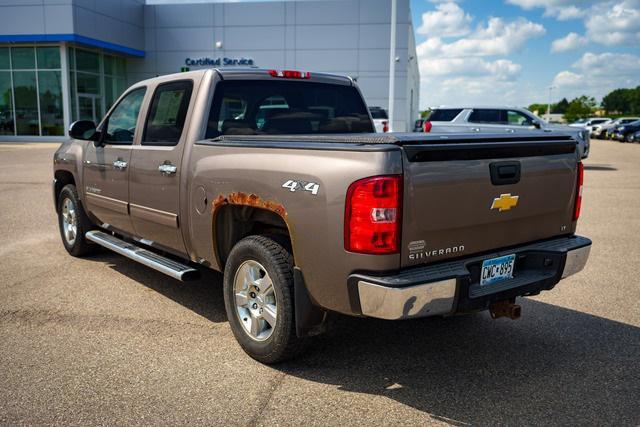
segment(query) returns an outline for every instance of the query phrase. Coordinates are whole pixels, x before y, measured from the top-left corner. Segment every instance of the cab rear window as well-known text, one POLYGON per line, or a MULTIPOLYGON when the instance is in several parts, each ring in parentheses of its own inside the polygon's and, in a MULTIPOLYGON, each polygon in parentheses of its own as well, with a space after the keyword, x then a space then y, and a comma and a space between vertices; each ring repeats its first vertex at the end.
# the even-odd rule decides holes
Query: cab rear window
POLYGON ((280 135, 303 134, 361 133, 374 132, 367 108, 356 88, 349 86, 297 81, 248 81, 230 80, 220 82, 216 86, 207 127, 206 138, 213 138, 223 135, 280 135))
POLYGON ((430 121, 434 121, 449 122, 453 120, 461 113, 462 109, 437 109, 432 111, 428 119, 430 121))

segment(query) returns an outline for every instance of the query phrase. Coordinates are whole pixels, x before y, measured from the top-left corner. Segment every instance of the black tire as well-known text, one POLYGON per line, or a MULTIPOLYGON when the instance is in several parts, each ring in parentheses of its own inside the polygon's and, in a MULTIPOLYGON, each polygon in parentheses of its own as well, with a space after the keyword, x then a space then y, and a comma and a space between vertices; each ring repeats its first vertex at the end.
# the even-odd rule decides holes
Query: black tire
POLYGON ((224 273, 224 297, 227 316, 233 333, 243 350, 251 357, 260 362, 267 364, 273 364, 294 358, 304 350, 307 340, 296 336, 294 303, 293 260, 291 253, 280 244, 265 236, 250 236, 243 239, 234 246, 228 258, 224 273), (242 324, 236 303, 234 284, 239 268, 247 262, 256 262, 263 266, 270 278, 273 285, 277 307, 277 314, 274 327, 272 327, 268 338, 260 341, 252 337, 242 324))
POLYGON ((58 221, 61 238, 64 246, 68 253, 76 257, 80 257, 94 252, 98 247, 85 239, 85 233, 95 227, 87 216, 79 199, 76 188, 73 184, 67 184, 61 191, 58 197, 57 205, 58 221), (71 240, 65 236, 65 230, 64 226, 65 220, 63 213, 63 207, 66 200, 73 206, 75 218, 75 239, 71 240))

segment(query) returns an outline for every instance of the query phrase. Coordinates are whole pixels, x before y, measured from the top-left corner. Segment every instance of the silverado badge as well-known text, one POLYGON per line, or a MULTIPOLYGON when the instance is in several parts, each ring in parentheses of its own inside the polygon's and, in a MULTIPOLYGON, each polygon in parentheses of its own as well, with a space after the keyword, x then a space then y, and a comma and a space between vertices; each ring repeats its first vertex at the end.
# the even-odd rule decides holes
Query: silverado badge
POLYGON ((494 198, 493 202, 490 209, 497 209, 501 212, 509 210, 517 205, 520 196, 513 196, 509 193, 501 194, 499 198, 494 198))

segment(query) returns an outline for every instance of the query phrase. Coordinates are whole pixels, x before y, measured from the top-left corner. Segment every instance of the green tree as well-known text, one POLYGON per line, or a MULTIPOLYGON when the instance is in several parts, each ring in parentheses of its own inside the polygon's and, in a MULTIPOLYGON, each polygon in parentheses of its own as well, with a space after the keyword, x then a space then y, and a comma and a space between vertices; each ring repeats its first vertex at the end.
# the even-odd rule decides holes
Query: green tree
POLYGON ((617 89, 611 92, 604 97, 602 103, 603 108, 609 113, 630 114, 640 114, 640 86, 635 88, 625 88, 617 89))
POLYGON ((574 99, 570 102, 564 115, 565 120, 569 123, 576 121, 578 119, 586 117, 591 115, 596 105, 595 98, 583 95, 574 99))
POLYGON ((569 106, 569 101, 565 98, 564 98, 558 103, 553 105, 551 109, 551 112, 555 114, 565 114, 569 106))
POLYGON ((538 115, 542 115, 546 114, 547 106, 547 104, 545 104, 535 103, 528 106, 528 110, 535 113, 537 110, 538 114, 538 115))

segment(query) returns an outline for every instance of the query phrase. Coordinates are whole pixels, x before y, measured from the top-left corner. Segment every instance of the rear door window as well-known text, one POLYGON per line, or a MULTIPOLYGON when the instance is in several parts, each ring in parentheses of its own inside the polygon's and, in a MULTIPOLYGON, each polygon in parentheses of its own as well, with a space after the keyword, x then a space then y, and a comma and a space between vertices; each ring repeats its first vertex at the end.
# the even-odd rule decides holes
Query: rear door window
POLYGON ((462 109, 435 109, 430 115, 428 121, 434 121, 449 122, 453 120, 461 113, 462 109))
POLYGON ((228 80, 219 82, 216 86, 208 123, 206 137, 213 138, 223 135, 275 135, 298 134, 365 133, 375 132, 367 108, 355 87, 345 85, 292 81, 270 81, 258 80, 252 81, 228 80))
POLYGON ((506 115, 505 111, 497 109, 474 109, 469 118, 469 122, 477 123, 492 124, 508 124, 506 115))
POLYGON ((144 145, 154 145, 169 146, 176 145, 179 141, 183 131, 193 86, 192 80, 183 80, 162 84, 157 87, 154 93, 141 144, 144 145))

